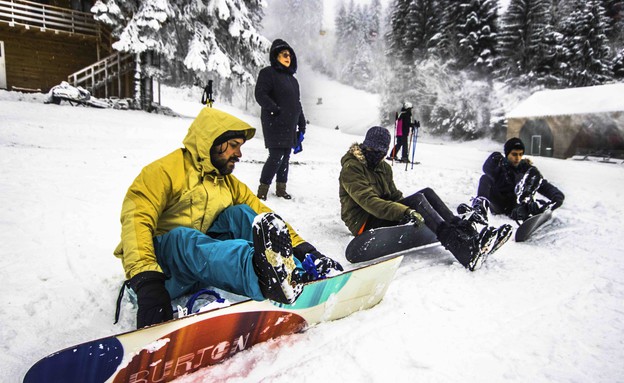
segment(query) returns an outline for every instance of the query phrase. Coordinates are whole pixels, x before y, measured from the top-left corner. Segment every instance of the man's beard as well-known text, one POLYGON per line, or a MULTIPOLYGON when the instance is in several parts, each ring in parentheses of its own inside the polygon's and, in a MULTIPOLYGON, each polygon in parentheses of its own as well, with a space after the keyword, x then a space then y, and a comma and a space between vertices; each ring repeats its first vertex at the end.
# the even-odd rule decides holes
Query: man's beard
POLYGON ((218 171, 222 175, 230 175, 233 171, 235 166, 235 162, 239 162, 239 158, 236 156, 232 156, 228 158, 218 158, 212 154, 211 161, 213 165, 218 171))

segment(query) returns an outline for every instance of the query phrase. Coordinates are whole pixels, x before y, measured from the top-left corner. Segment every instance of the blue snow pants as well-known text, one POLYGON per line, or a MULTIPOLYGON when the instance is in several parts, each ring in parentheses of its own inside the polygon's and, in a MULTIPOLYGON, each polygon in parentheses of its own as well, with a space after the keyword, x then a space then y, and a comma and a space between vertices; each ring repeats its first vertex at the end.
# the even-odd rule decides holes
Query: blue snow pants
POLYGON ((153 239, 157 261, 167 278, 165 285, 172 299, 202 287, 214 287, 260 301, 265 299, 258 285, 258 278, 254 270, 252 262, 254 252, 252 228, 254 218, 257 214, 247 205, 234 205, 224 210, 217 218, 206 234, 191 228, 179 227, 153 239))

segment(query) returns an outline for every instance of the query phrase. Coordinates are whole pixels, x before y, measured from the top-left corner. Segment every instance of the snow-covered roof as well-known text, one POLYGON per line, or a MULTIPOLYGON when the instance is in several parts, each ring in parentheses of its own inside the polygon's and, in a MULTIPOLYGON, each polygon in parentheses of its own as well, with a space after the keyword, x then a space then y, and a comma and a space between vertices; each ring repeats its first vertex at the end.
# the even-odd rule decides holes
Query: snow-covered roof
POLYGON ((600 113, 619 111, 624 111, 624 83, 617 83, 606 85, 565 89, 557 90, 550 90, 540 91, 535 93, 521 103, 506 116, 509 118, 515 118, 579 114, 600 113))

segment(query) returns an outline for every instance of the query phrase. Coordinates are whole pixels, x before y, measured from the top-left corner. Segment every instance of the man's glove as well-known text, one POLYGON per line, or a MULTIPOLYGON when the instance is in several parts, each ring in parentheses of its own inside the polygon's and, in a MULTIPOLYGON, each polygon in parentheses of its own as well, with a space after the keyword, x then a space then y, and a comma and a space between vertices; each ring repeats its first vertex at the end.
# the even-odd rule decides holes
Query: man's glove
POLYGON ((293 248, 294 255, 301 261, 305 273, 299 276, 301 282, 303 283, 326 278, 326 277, 338 274, 344 270, 340 263, 330 258, 323 255, 310 244, 307 241, 293 248))
POLYGON ((170 296, 165 287, 165 274, 154 271, 146 271, 138 274, 130 279, 129 284, 136 294, 138 302, 137 321, 137 328, 140 328, 159 323, 164 322, 173 318, 173 313, 170 296))
POLYGON ((560 207, 561 207, 565 199, 564 195, 561 191, 557 190, 556 191, 551 197, 551 201, 552 205, 551 210, 555 210, 560 207))
POLYGON ((416 128, 420 128, 421 126, 420 121, 416 120, 414 123, 414 127, 416 128))
POLYGON ((299 126, 298 128, 298 132, 305 134, 306 130, 306 126, 305 125, 303 126, 299 126))
POLYGON ((406 224, 410 223, 417 227, 421 226, 424 222, 424 221, 423 217, 419 213, 412 209, 407 209, 402 220, 399 222, 402 224, 406 224))

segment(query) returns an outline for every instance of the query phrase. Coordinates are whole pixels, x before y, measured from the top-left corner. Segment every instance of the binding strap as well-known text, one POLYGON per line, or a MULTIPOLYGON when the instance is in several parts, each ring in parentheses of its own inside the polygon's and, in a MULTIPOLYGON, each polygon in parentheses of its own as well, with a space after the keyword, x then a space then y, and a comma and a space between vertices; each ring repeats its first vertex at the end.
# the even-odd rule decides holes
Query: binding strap
POLYGON ((214 297, 216 302, 220 303, 224 303, 226 301, 216 291, 208 289, 201 289, 190 297, 187 302, 186 305, 187 312, 191 314, 198 312, 199 310, 193 312, 193 307, 196 301, 200 296, 205 295, 210 295, 214 297))
POLYGON ((129 284, 129 280, 125 280, 122 284, 121 288, 120 288, 116 304, 115 319, 114 324, 117 324, 119 319, 120 313, 121 302, 123 298, 124 294, 126 288, 130 288, 129 284))

